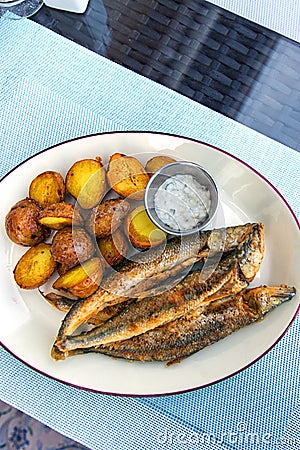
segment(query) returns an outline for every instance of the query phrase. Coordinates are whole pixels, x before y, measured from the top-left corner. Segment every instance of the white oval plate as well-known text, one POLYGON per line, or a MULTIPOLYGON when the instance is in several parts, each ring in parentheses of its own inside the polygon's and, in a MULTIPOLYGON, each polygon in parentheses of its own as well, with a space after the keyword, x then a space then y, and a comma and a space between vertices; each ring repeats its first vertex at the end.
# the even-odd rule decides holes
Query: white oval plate
POLYGON ((249 326, 186 359, 180 363, 167 368, 164 363, 130 363, 124 360, 117 360, 103 355, 89 354, 72 357, 60 362, 53 361, 50 356, 50 350, 63 316, 46 302, 37 291, 25 291, 18 289, 13 279, 12 271, 17 261, 26 249, 12 244, 6 236, 4 225, 5 216, 13 204, 27 196, 30 181, 39 173, 46 170, 58 170, 64 175, 74 161, 100 155, 106 164, 111 153, 137 154, 141 162, 146 162, 149 157, 159 153, 199 163, 211 173, 219 187, 221 208, 215 219, 214 227, 235 225, 243 223, 261 221, 265 224, 266 242, 266 254, 260 270, 252 285, 284 283, 298 287, 300 262, 299 241, 299 226, 290 208, 274 187, 247 165, 223 151, 190 139, 156 133, 130 132, 117 132, 90 136, 66 142, 44 151, 23 163, 1 180, 0 187, 1 208, 0 255, 1 314, 0 318, 1 342, 15 357, 36 370, 61 382, 99 392, 126 395, 159 395, 187 391, 220 381, 240 371, 256 361, 275 345, 282 336, 296 315, 299 304, 299 296, 275 309, 261 322, 249 326))

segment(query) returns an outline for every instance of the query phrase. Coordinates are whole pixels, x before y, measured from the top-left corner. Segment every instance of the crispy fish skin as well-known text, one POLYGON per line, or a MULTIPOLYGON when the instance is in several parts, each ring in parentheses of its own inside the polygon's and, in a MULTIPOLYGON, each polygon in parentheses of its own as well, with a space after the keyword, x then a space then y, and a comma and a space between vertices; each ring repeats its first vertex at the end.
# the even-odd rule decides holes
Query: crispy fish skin
MULTIPOLYGON (((135 299, 129 299, 120 304, 116 304, 105 308, 96 315, 90 318, 88 322, 89 323, 97 326, 105 322, 109 319, 115 316, 128 306, 135 299)), ((58 310, 67 313, 71 308, 75 302, 79 301, 78 299, 74 300, 60 295, 53 292, 46 294, 39 290, 40 293, 45 300, 54 307, 58 310)))
POLYGON ((91 296, 85 299, 78 301, 68 312, 63 321, 59 330, 57 338, 61 340, 64 336, 69 335, 81 324, 85 322, 108 306, 110 306, 127 300, 131 297, 145 295, 150 292, 152 287, 155 286, 169 277, 176 275, 179 271, 189 267, 198 260, 198 254, 206 244, 207 240, 208 232, 200 234, 193 235, 186 238, 182 241, 176 238, 167 242, 165 248, 157 247, 147 252, 139 254, 137 258, 124 264, 119 271, 108 277, 100 288, 91 296))
POLYGON ((235 295, 218 300, 200 308, 186 316, 130 339, 75 351, 69 355, 90 352, 96 352, 124 359, 144 361, 166 361, 170 363, 177 362, 224 338, 234 332, 248 325, 261 319, 274 308, 283 303, 292 299, 296 292, 295 288, 284 285, 279 286, 262 286, 245 290, 235 295))
MULTIPOLYGON (((158 248, 144 254, 140 254, 137 260, 124 265, 119 272, 108 278, 103 286, 92 296, 77 302, 70 310, 65 317, 58 332, 56 342, 58 346, 62 350, 60 343, 64 341, 65 337, 72 334, 79 325, 87 321, 108 306, 123 302, 127 299, 129 295, 141 296, 151 293, 151 288, 169 277, 174 276, 186 265, 190 265, 200 257, 208 257, 210 250, 207 244, 212 231, 206 231, 199 234, 186 237, 182 243, 179 238, 169 241, 163 251, 158 248), (125 293, 126 297, 122 297, 125 293)), ((256 228, 263 229, 263 224, 249 223, 247 224, 214 230, 215 239, 210 239, 210 245, 214 246, 212 252, 229 251, 249 236, 256 228)))
MULTIPOLYGON (((104 323, 111 318, 116 316, 126 309, 127 307, 137 299, 133 298, 124 301, 110 306, 108 306, 101 310, 87 321, 88 324, 96 326, 99 326, 104 323)), ((170 277, 170 279, 164 283, 164 290, 166 291, 172 288, 173 286, 178 284, 184 277, 180 274, 174 277, 170 277)), ((151 294, 152 296, 157 295, 157 291, 158 293, 162 292, 162 285, 160 284, 157 289, 155 288, 152 289, 151 294)))
POLYGON ((207 241, 207 247, 213 252, 217 252, 221 251, 225 252, 234 250, 238 245, 246 241, 249 235, 253 230, 253 228, 257 226, 261 227, 263 224, 259 222, 257 223, 248 223, 243 225, 226 227, 211 230, 208 236, 207 241))
POLYGON ((129 339, 133 336, 139 335, 164 323, 172 321, 186 312, 187 314, 192 303, 194 306, 200 302, 211 301, 208 294, 212 294, 212 300, 221 297, 233 291, 235 285, 238 292, 247 286, 248 283, 239 279, 240 272, 235 261, 231 261, 229 267, 227 262, 220 266, 217 273, 206 284, 201 281, 202 276, 200 272, 196 271, 188 275, 182 282, 166 293, 153 297, 148 297, 141 300, 137 299, 133 300, 127 307, 101 325, 96 327, 89 332, 86 332, 79 335, 65 337, 61 340, 57 339, 53 346, 51 353, 52 358, 56 360, 62 360, 77 351, 81 352, 83 349, 109 342, 118 341, 125 339, 129 339))
MULTIPOLYGON (((147 297, 141 300, 137 299, 118 315, 113 317, 103 324, 90 331, 73 336, 67 336, 62 340, 57 342, 58 348, 64 351, 73 350, 77 348, 85 348, 93 346, 131 338, 163 324, 172 321, 205 303, 211 301, 210 298, 214 293, 214 299, 224 295, 222 288, 228 283, 232 285, 231 281, 233 274, 238 274, 237 265, 235 261, 226 261, 218 266, 217 270, 213 274, 206 282, 201 282, 202 275, 201 272, 194 272, 186 277, 182 282, 166 293, 152 297, 147 297)), ((245 287, 248 283, 244 282, 241 287, 239 283, 238 291, 245 287)))
MULTIPOLYGON (((245 240, 250 231, 253 229, 253 224, 246 224, 241 231, 241 227, 235 227, 223 228, 215 230, 212 230, 208 236, 207 245, 211 251, 219 251, 224 248, 225 251, 233 250, 236 246, 245 240)), ((116 315, 130 303, 134 300, 130 299, 123 302, 123 305, 119 304, 108 306, 95 315, 90 318, 87 322, 97 326, 105 322, 110 318, 116 315)), ((74 304, 75 300, 63 296, 52 292, 45 294, 40 290, 41 295, 52 305, 59 310, 67 313, 74 304)), ((207 249, 202 252, 203 257, 208 255, 207 249)), ((258 224, 259 229, 261 232, 261 224, 258 224)), ((153 289, 153 295, 155 295, 155 289, 153 289)), ((261 254, 263 254, 263 249, 261 249, 261 254)), ((261 243, 264 243, 261 238, 261 243)))
POLYGON ((259 269, 263 259, 264 255, 265 247, 264 226, 262 223, 258 223, 253 229, 251 233, 249 238, 244 241, 241 247, 240 260, 240 268, 246 280, 250 283, 255 277, 259 269))
POLYGON ((135 300, 133 299, 128 299, 121 303, 116 304, 109 306, 108 306, 102 310, 97 314, 93 316, 88 320, 88 324, 95 325, 93 326, 98 326, 103 323, 104 323, 111 318, 117 315, 122 311, 131 303, 135 300))
MULTIPOLYGON (((249 223, 244 225, 225 228, 226 227, 205 232, 203 236, 207 241, 205 245, 208 247, 198 256, 203 258, 208 256, 209 252, 231 251, 232 250, 245 240, 256 224, 249 223)), ((44 293, 40 291, 41 295, 54 307, 59 310, 67 313, 74 305, 74 301, 66 297, 53 293, 44 294, 44 293)), ((98 313, 92 316, 88 321, 90 324, 99 325, 115 315, 123 309, 127 303, 125 300, 124 306, 118 304, 106 307, 98 313)), ((125 265, 121 271, 121 272, 122 273, 125 269, 125 265)), ((155 291, 153 288, 153 295, 155 295, 155 291)), ((130 302, 133 300, 127 300, 130 302)), ((130 271, 130 266, 128 268, 130 271)))
POLYGON ((67 351, 79 348, 83 348, 128 339, 181 317, 205 304, 230 294, 238 292, 245 288, 254 277, 258 270, 263 257, 263 224, 256 224, 246 241, 242 243, 238 249, 228 254, 217 266, 210 276, 203 281, 203 272, 195 272, 189 275, 180 283, 169 291, 157 296, 134 301, 118 315, 92 330, 76 336, 68 336, 56 343, 60 350, 67 351))

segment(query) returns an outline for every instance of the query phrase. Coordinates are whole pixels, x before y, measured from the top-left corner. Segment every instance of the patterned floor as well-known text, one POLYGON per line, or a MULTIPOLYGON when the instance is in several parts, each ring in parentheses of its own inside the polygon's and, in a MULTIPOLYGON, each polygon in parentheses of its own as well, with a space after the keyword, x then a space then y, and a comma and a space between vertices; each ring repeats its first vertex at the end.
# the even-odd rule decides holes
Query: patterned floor
POLYGON ((198 1, 188 0, 91 0, 84 16, 43 7, 32 19, 78 43, 134 71, 166 86, 186 96, 293 148, 300 151, 300 70, 300 45, 273 32, 222 9, 203 0, 198 1))
POLYGON ((87 450, 87 448, 69 439, 54 431, 37 421, 19 411, 0 401, 0 449, 9 450, 87 450))

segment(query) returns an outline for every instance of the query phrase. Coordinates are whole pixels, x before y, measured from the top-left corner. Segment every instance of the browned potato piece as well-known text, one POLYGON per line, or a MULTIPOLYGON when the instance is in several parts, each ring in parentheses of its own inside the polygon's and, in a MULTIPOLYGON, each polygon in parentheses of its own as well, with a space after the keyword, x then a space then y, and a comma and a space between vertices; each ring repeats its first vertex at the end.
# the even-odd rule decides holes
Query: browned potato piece
POLYGON ((154 173, 159 169, 164 166, 173 162, 176 162, 176 160, 170 157, 166 156, 156 156, 147 161, 145 168, 148 173, 150 176, 154 173))
POLYGON ((34 289, 41 286, 50 278, 56 268, 56 264, 51 252, 51 244, 40 243, 35 246, 30 248, 21 258, 18 262, 13 272, 15 280, 19 287, 25 289, 34 289))
POLYGON ((105 193, 106 185, 106 173, 100 158, 99 156, 95 159, 85 159, 75 162, 68 171, 66 177, 66 189, 77 201, 80 206, 84 209, 90 209, 97 205, 102 199, 105 193))
POLYGON ((61 174, 57 172, 53 171, 47 171, 38 175, 31 183, 29 187, 29 197, 35 200, 44 208, 54 203, 60 202, 64 199, 65 195, 65 185, 64 180, 61 174))
POLYGON ((76 266, 57 279, 53 284, 53 288, 64 294, 73 296, 79 298, 85 298, 93 294, 97 290, 102 279, 103 273, 103 268, 102 264, 101 259, 95 257, 76 266))
POLYGON ((79 209, 72 204, 64 202, 60 202, 51 205, 43 210, 39 216, 39 222, 43 225, 55 230, 58 230, 67 226, 73 225, 74 226, 83 226, 84 221, 80 212, 79 209))
POLYGON ((122 262, 126 256, 128 248, 128 243, 126 238, 122 232, 118 228, 113 234, 98 240, 98 246, 101 253, 103 257, 110 266, 115 266, 122 262))
POLYGON ((43 225, 38 222, 38 217, 42 210, 41 206, 33 199, 25 198, 14 205, 6 216, 5 222, 5 226, 8 237, 15 243, 24 246, 32 246, 44 241, 50 235, 50 230, 47 230, 43 225))
POLYGON ((116 192, 123 197, 131 196, 131 198, 138 200, 142 200, 144 196, 144 191, 149 180, 149 176, 140 162, 135 157, 123 155, 115 152, 110 158, 107 176, 110 187, 116 192))
POLYGON ((77 264, 69 265, 65 264, 57 263, 57 271, 60 276, 63 275, 76 265, 77 264))
POLYGON ((163 242, 166 238, 166 233, 157 227, 150 219, 144 207, 142 205, 131 211, 126 220, 126 228, 128 236, 131 242, 135 247, 142 248, 147 248, 158 245, 163 242))
POLYGON ((130 205, 128 201, 121 199, 112 199, 104 202, 93 209, 89 215, 86 220, 86 227, 89 232, 99 238, 102 238, 108 236, 116 231, 121 224, 128 213, 130 208, 130 205))
POLYGON ((93 256, 95 249, 91 238, 88 234, 83 228, 77 227, 66 227, 57 232, 54 237, 52 242, 51 251, 55 260, 61 264, 65 264, 69 266, 73 266, 79 263, 91 258, 93 256))

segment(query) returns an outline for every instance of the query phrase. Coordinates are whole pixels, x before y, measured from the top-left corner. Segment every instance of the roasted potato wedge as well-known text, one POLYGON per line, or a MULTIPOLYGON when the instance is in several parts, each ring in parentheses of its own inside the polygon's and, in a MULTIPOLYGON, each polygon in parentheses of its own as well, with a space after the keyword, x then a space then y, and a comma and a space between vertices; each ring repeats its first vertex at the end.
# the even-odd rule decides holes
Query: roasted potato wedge
POLYGON ((39 216, 39 222, 43 225, 55 230, 58 230, 70 225, 77 226, 83 226, 84 222, 83 218, 79 210, 75 205, 65 202, 60 202, 51 205, 42 211, 39 216))
POLYGON ((32 246, 37 244, 46 240, 50 233, 50 231, 41 224, 39 223, 38 218, 43 208, 34 200, 29 198, 25 198, 14 205, 6 216, 5 223, 6 232, 8 236, 14 243, 25 246, 32 246))
POLYGON ((116 192, 123 197, 130 197, 137 200, 142 200, 144 197, 144 191, 149 180, 149 176, 140 162, 135 157, 123 155, 119 153, 115 153, 110 158, 107 176, 110 187, 116 192))
POLYGON ((135 247, 142 248, 147 248, 158 245, 164 241, 167 237, 166 233, 157 227, 150 219, 143 205, 141 205, 131 211, 126 220, 126 228, 128 236, 131 242, 135 247))
POLYGON ((115 232, 124 220, 130 209, 130 205, 128 201, 121 199, 112 199, 104 202, 93 209, 88 216, 85 223, 87 229, 90 233, 98 238, 103 238, 115 232))
POLYGON ((44 208, 54 203, 60 202, 64 200, 65 194, 65 185, 64 180, 61 174, 57 172, 53 171, 47 171, 40 174, 33 179, 29 187, 29 197, 35 200, 44 208))
POLYGON ((113 234, 103 238, 98 239, 98 246, 101 254, 109 266, 115 266, 121 263, 125 259, 128 248, 128 242, 125 236, 118 228, 113 234))
POLYGON ((147 172, 150 176, 154 174, 157 170, 166 165, 176 161, 175 159, 167 156, 156 156, 147 161, 145 168, 147 172))
POLYGON ((95 159, 84 159, 75 162, 68 171, 66 177, 66 189, 77 201, 80 206, 84 209, 90 209, 97 205, 102 199, 105 194, 106 186, 106 173, 100 158, 99 156, 95 159))
POLYGON ((45 283, 51 276, 55 270, 56 264, 51 252, 51 244, 40 243, 27 250, 25 254, 19 260, 13 272, 15 280, 19 287, 23 289, 34 289, 39 287, 45 283))
POLYGON ((76 298, 85 298, 93 294, 98 288, 103 276, 103 267, 102 262, 100 258, 95 257, 76 266, 57 279, 53 284, 53 288, 64 294, 73 296, 76 298))
POLYGON ((56 262, 67 265, 71 267, 90 258, 94 255, 95 250, 92 239, 84 229, 79 227, 66 227, 56 232, 52 242, 51 251, 56 262))

